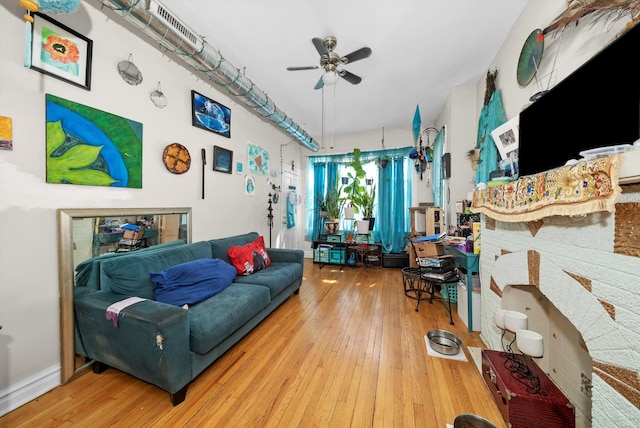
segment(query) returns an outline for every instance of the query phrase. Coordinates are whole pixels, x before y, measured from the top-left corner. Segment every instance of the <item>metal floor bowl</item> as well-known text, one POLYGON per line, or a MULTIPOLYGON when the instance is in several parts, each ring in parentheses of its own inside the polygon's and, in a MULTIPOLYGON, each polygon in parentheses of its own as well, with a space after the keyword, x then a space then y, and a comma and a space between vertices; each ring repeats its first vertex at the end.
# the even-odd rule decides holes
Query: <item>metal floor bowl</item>
POLYGON ((445 355, 455 355, 459 353, 462 342, 460 338, 448 331, 444 330, 431 330, 427 333, 427 337, 432 348, 435 351, 445 355))
POLYGON ((461 414, 456 417, 454 421, 454 428, 497 428, 494 424, 483 418, 479 416, 472 414, 461 414))

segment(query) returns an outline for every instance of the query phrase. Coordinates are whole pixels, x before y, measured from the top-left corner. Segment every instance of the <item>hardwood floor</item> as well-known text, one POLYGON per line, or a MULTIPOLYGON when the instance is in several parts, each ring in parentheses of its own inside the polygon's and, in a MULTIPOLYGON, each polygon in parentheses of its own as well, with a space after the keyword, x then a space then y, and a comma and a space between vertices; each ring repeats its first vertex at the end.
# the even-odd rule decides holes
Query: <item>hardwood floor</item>
POLYGON ((299 294, 290 298, 247 336, 192 382, 183 403, 173 408, 165 391, 111 368, 99 375, 89 372, 0 418, 0 427, 40 427, 63 426, 100 427, 116 426, 131 427, 423 427, 445 428, 459 413, 474 413, 491 421, 499 428, 506 426, 466 347, 483 347, 478 333, 469 333, 454 311, 454 325, 449 325, 449 315, 441 302, 420 302, 419 312, 415 311, 416 301, 404 296, 401 269, 370 269, 345 267, 342 272, 331 264, 321 268, 306 258, 305 278, 299 294), (449 330, 462 339, 467 362, 428 356, 424 338, 425 333, 432 329, 449 330))

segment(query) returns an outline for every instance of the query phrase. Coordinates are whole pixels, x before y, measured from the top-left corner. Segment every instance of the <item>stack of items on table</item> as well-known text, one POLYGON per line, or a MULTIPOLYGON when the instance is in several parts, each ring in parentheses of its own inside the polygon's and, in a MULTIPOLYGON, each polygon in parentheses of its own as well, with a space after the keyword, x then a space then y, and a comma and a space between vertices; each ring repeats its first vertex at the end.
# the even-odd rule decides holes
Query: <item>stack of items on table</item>
POLYGON ((443 282, 456 277, 455 263, 453 257, 449 255, 436 255, 438 256, 426 257, 418 257, 418 263, 420 270, 421 277, 427 280, 431 280, 443 282))

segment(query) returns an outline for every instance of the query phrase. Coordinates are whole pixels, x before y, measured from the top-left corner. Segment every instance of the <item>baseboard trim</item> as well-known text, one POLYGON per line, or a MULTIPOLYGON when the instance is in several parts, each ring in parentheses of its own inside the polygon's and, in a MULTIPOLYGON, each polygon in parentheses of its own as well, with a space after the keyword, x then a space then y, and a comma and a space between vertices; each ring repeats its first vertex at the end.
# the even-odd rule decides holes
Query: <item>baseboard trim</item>
POLYGON ((30 377, 8 387, 0 390, 0 417, 33 400, 60 385, 61 374, 59 364, 37 373, 30 377))

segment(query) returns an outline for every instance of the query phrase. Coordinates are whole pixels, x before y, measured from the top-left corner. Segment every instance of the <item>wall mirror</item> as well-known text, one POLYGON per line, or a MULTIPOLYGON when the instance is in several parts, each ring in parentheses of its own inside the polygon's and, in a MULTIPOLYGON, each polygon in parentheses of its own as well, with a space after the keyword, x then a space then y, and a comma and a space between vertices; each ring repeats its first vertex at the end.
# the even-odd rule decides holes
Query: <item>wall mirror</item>
POLYGON ((191 208, 111 208, 107 209, 57 209, 58 227, 58 251, 59 257, 58 268, 60 307, 61 383, 67 383, 82 369, 86 369, 90 362, 76 352, 75 341, 74 308, 75 267, 80 263, 92 257, 111 252, 135 251, 140 248, 181 239, 191 243, 191 208), (143 231, 135 246, 123 237, 129 225, 138 226, 143 231))

